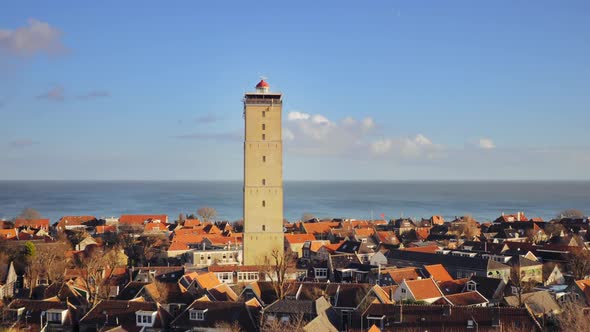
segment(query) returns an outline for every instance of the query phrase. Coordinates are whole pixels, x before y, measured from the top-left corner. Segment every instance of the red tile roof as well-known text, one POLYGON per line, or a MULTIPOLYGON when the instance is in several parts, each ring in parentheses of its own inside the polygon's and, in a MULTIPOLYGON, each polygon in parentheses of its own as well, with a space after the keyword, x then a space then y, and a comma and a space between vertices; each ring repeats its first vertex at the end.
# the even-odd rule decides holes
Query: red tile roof
POLYGON ((83 216, 63 216, 59 221, 57 225, 59 227, 63 229, 66 225, 67 226, 81 225, 86 222, 95 220, 98 219, 94 216, 87 215, 83 216))
POLYGON ((125 224, 132 224, 143 225, 146 221, 151 220, 159 220, 163 223, 167 223, 168 219, 167 215, 142 215, 138 214, 136 215, 123 215, 119 218, 119 222, 125 224))
POLYGON ((429 278, 419 280, 407 280, 405 281, 408 287, 416 300, 422 300, 435 298, 442 297, 443 295, 433 280, 429 278))
POLYGON ((449 302, 456 306, 463 306, 476 305, 481 304, 488 303, 488 300, 484 297, 477 291, 468 291, 470 292, 459 293, 457 294, 447 295, 446 298, 449 302))
POLYGON ((284 233, 285 241, 291 245, 294 244, 298 244, 303 243, 307 241, 314 241, 315 239, 314 235, 312 234, 285 234, 284 233))
POLYGON ((49 229, 50 220, 48 219, 36 219, 32 220, 22 219, 19 219, 15 220, 15 228, 25 227, 36 228, 45 229, 49 229))
POLYGON ((435 252, 439 250, 439 247, 435 245, 429 245, 431 246, 417 247, 412 247, 400 249, 400 250, 407 251, 415 252, 430 253, 437 253, 435 252))
POLYGON ((425 269, 435 281, 437 281, 441 282, 453 280, 452 276, 447 271, 442 264, 435 264, 433 265, 425 265, 424 267, 425 269))
POLYGON ((18 231, 17 229, 0 229, 0 238, 7 239, 13 239, 17 237, 18 231))
POLYGON ((319 222, 317 223, 304 223, 302 224, 304 229, 306 233, 311 234, 320 234, 329 233, 330 229, 334 228, 338 228, 341 224, 338 222, 319 222))
POLYGON ((404 280, 416 280, 422 276, 418 273, 417 268, 413 267, 408 267, 404 268, 400 268, 388 269, 381 272, 390 275, 391 278, 398 284, 399 284, 404 280))

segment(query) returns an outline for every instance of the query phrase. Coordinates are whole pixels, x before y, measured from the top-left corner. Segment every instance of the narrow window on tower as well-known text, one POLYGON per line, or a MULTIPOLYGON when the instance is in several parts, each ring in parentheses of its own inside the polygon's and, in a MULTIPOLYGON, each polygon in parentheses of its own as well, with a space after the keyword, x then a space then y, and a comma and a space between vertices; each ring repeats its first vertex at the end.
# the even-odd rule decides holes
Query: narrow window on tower
POLYGON ((266 205, 266 203, 264 199, 262 202, 262 207, 265 207, 266 205))
POLYGON ((266 156, 262 156, 262 161, 265 162, 266 162, 266 156))
POLYGON ((265 124, 262 124, 262 130, 265 130, 265 124))
POLYGON ((262 184, 263 186, 266 185, 266 180, 264 179, 262 179, 262 184))
POLYGON ((265 134, 262 134, 262 140, 265 140, 265 136, 266 138, 265 134))
POLYGON ((266 116, 266 112, 264 111, 262 111, 262 117, 265 117, 266 116))
POLYGON ((263 231, 267 230, 265 229, 265 225, 262 225, 262 231, 263 231))

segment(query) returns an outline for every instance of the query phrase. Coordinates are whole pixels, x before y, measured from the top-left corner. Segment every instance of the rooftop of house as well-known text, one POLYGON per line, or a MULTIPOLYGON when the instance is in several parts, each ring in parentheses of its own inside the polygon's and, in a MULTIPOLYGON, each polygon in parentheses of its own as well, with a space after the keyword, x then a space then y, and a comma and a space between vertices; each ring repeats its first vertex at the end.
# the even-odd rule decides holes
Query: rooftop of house
POLYGON ((447 271, 442 264, 434 264, 432 265, 425 265, 424 268, 429 275, 436 281, 442 282, 447 281, 453 280, 452 276, 447 271))
POLYGON ((315 239, 314 235, 312 234, 284 234, 285 241, 291 245, 296 244, 301 244, 306 242, 307 241, 314 241, 315 239))
POLYGON ((230 326, 236 322, 239 326, 240 330, 249 331, 256 331, 256 325, 254 320, 258 315, 258 308, 246 305, 244 302, 226 302, 204 301, 194 301, 175 319, 171 322, 170 326, 177 328, 212 328, 217 327, 221 324, 226 324, 230 326), (190 320, 190 313, 195 311, 203 314, 203 320, 190 320))
POLYGON ((457 306, 463 306, 478 305, 485 304, 489 302, 484 296, 477 291, 470 291, 466 292, 448 295, 444 296, 452 305, 457 306))
POLYGON ((404 281, 410 291, 416 300, 423 300, 441 297, 444 296, 432 278, 427 278, 426 279, 416 280, 406 280, 404 281))

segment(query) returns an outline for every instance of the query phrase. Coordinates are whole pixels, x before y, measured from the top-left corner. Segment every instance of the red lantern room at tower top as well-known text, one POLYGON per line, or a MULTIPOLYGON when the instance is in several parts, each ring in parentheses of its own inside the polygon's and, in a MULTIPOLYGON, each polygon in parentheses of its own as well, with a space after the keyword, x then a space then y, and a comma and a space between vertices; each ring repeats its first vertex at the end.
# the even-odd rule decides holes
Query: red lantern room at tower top
POLYGON ((268 93, 270 88, 268 83, 262 79, 261 80, 256 86, 256 92, 259 93, 268 93))

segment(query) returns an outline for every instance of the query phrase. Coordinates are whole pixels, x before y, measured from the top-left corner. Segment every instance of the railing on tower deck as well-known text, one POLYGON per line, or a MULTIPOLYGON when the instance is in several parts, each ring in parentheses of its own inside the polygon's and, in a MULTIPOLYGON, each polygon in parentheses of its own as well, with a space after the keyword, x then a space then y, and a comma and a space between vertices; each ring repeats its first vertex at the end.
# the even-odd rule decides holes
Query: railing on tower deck
POLYGON ((245 98, 244 101, 245 103, 250 104, 267 104, 278 105, 282 104, 282 100, 277 98, 278 99, 270 99, 272 98, 265 99, 249 98, 245 98))

